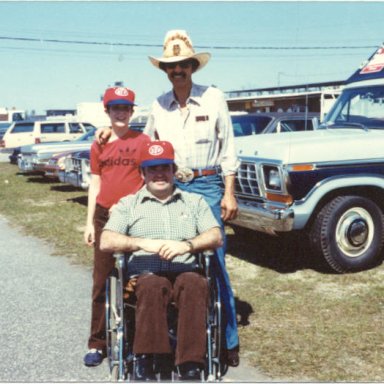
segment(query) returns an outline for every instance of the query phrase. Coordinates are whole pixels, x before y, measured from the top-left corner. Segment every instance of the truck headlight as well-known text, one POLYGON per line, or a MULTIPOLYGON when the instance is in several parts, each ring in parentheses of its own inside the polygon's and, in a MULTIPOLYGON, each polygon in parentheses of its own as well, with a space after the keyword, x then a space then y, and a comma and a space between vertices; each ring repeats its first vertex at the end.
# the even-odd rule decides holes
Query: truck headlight
POLYGON ((275 191, 281 191, 282 189, 282 182, 281 175, 278 168, 275 166, 264 165, 263 168, 263 172, 265 185, 266 189, 272 190, 275 191))

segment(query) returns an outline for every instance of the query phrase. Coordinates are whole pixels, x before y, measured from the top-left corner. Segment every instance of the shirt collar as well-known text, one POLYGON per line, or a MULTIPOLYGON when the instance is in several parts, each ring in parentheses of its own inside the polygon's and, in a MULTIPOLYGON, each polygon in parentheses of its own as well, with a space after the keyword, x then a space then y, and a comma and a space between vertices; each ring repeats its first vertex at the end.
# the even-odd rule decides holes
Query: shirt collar
MULTIPOLYGON (((148 191, 145 185, 144 185, 142 189, 141 203, 143 203, 149 200, 155 201, 159 201, 160 202, 152 193, 148 191)), ((170 203, 171 202, 176 201, 179 199, 183 199, 182 191, 177 187, 175 187, 171 197, 166 203, 170 203)))
MULTIPOLYGON (((189 98, 187 100, 187 104, 189 103, 193 103, 199 105, 200 105, 200 100, 201 94, 199 90, 199 88, 196 84, 192 83, 192 86, 189 98)), ((174 94, 173 90, 172 90, 167 94, 166 103, 169 109, 170 108, 179 104, 174 94)))

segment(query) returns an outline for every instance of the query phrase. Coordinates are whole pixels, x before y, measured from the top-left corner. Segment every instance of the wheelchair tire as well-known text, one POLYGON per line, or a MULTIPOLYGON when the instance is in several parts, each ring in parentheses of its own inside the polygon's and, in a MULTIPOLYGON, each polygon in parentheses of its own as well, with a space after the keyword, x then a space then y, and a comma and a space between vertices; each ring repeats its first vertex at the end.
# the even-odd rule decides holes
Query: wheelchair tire
POLYGON ((114 365, 110 371, 110 378, 111 382, 115 382, 119 381, 119 369, 118 365, 114 365))
POLYGON ((107 279, 106 288, 106 331, 107 353, 107 357, 110 370, 111 381, 115 381, 124 380, 126 377, 126 370, 124 356, 124 317, 122 289, 120 280, 117 278, 115 272, 107 279))
POLYGON ((221 354, 222 344, 222 312, 220 296, 220 289, 218 279, 212 276, 209 282, 209 292, 210 292, 208 309, 207 314, 207 360, 204 375, 205 381, 210 382, 220 381, 222 374, 221 354))

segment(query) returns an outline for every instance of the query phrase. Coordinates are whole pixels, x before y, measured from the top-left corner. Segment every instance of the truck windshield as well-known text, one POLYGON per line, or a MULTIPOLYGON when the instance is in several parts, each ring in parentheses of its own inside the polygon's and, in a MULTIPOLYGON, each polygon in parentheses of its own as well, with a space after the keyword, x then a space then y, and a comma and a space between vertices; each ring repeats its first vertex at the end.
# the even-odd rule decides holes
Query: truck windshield
POLYGON ((345 89, 339 97, 333 107, 327 115, 323 123, 319 128, 355 128, 378 129, 384 129, 384 86, 374 86, 370 87, 366 87, 345 89))
POLYGON ((272 117, 260 115, 261 116, 249 115, 236 115, 231 117, 234 132, 234 136, 236 137, 253 135, 261 133, 271 121, 272 117))

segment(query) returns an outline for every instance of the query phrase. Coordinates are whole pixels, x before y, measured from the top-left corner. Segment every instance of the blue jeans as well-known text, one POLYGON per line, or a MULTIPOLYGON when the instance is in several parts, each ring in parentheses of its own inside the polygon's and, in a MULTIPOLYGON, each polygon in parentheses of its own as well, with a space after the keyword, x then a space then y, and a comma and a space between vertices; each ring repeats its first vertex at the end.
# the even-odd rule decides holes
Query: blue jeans
POLYGON ((216 219, 221 225, 224 242, 223 247, 216 249, 217 260, 217 264, 216 272, 219 279, 221 299, 225 309, 225 316, 226 320, 225 329, 227 349, 231 349, 239 345, 235 302, 228 274, 225 265, 226 243, 224 224, 221 218, 221 202, 223 194, 221 177, 217 175, 197 177, 190 182, 185 183, 175 180, 175 185, 182 190, 199 194, 203 196, 210 207, 216 219))

